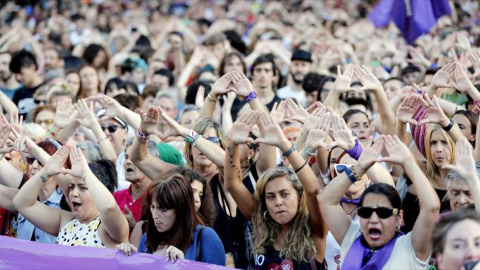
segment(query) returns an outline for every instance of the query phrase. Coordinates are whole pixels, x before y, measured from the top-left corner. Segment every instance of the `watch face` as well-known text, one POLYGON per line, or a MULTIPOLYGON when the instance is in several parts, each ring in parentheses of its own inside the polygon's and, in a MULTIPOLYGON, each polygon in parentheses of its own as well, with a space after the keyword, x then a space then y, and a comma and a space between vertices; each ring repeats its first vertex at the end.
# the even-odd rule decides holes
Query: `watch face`
POLYGON ((353 164, 334 164, 334 168, 337 175, 338 175, 345 171, 346 170, 351 171, 351 166, 352 168, 353 164))

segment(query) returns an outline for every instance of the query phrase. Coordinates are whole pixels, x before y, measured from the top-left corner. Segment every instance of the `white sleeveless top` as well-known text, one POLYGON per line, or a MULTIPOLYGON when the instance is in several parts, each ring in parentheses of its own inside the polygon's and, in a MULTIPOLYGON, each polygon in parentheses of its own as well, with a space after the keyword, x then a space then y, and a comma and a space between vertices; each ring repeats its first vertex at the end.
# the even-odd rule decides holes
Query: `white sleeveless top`
POLYGON ((100 224, 100 218, 97 218, 85 224, 80 222, 77 218, 75 218, 69 222, 61 229, 55 242, 55 243, 60 245, 77 246, 105 247, 105 246, 99 236, 98 232, 98 228, 100 224))

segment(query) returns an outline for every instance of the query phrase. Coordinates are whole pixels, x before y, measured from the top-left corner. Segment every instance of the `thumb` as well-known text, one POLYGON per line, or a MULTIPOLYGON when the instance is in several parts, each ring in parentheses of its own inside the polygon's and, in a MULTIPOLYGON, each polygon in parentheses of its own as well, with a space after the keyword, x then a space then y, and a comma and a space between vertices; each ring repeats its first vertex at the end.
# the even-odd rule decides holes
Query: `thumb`
POLYGON ((254 143, 257 144, 261 143, 264 144, 266 140, 264 139, 266 138, 258 138, 254 140, 254 143))
POLYGON ((419 126, 417 125, 419 125, 418 121, 417 121, 413 119, 408 119, 407 122, 411 124, 419 126))
POLYGON ((255 140, 253 138, 249 137, 247 137, 245 141, 247 143, 255 144, 255 140))
POLYGON ((125 203, 124 208, 128 215, 129 214, 130 215, 131 213, 132 215, 132 213, 127 204, 126 205, 125 203))
POLYGON ((329 151, 335 147, 339 146, 339 142, 337 141, 333 141, 335 142, 330 143, 326 149, 329 151))
POLYGON ((430 121, 427 117, 427 119, 424 119, 417 123, 420 125, 423 125, 429 123, 431 123, 431 119, 430 121))
POLYGON ((452 170, 456 172, 458 172, 456 166, 452 164, 445 164, 440 167, 443 169, 452 170))

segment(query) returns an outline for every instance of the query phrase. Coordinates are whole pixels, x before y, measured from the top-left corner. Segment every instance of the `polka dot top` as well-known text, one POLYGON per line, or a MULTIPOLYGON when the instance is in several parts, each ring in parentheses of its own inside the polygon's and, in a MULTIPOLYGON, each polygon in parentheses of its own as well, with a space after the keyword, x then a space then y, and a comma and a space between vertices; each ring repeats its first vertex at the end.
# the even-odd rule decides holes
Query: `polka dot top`
POLYGON ((99 236, 98 232, 98 228, 101 222, 99 217, 85 224, 81 223, 77 218, 74 218, 61 229, 59 233, 55 243, 60 245, 77 246, 105 247, 105 246, 99 236))

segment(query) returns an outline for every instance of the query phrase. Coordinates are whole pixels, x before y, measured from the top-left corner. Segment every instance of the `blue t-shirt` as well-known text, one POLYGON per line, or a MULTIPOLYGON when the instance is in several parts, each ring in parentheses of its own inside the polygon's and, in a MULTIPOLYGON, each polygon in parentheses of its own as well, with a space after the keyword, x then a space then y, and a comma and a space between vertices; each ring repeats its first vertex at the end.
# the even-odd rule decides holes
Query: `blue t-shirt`
MULTIPOLYGON (((187 249, 185 253, 185 259, 191 260, 195 261, 197 241, 200 241, 201 253, 201 258, 200 262, 225 266, 226 264, 225 251, 222 243, 219 237, 213 229, 209 227, 205 227, 200 225, 197 225, 196 229, 193 233, 193 242, 187 249), (197 239, 197 233, 203 228, 201 236, 201 239, 197 239)), ((144 253, 153 253, 147 249, 146 238, 146 234, 143 234, 138 247, 138 251, 144 253)))

